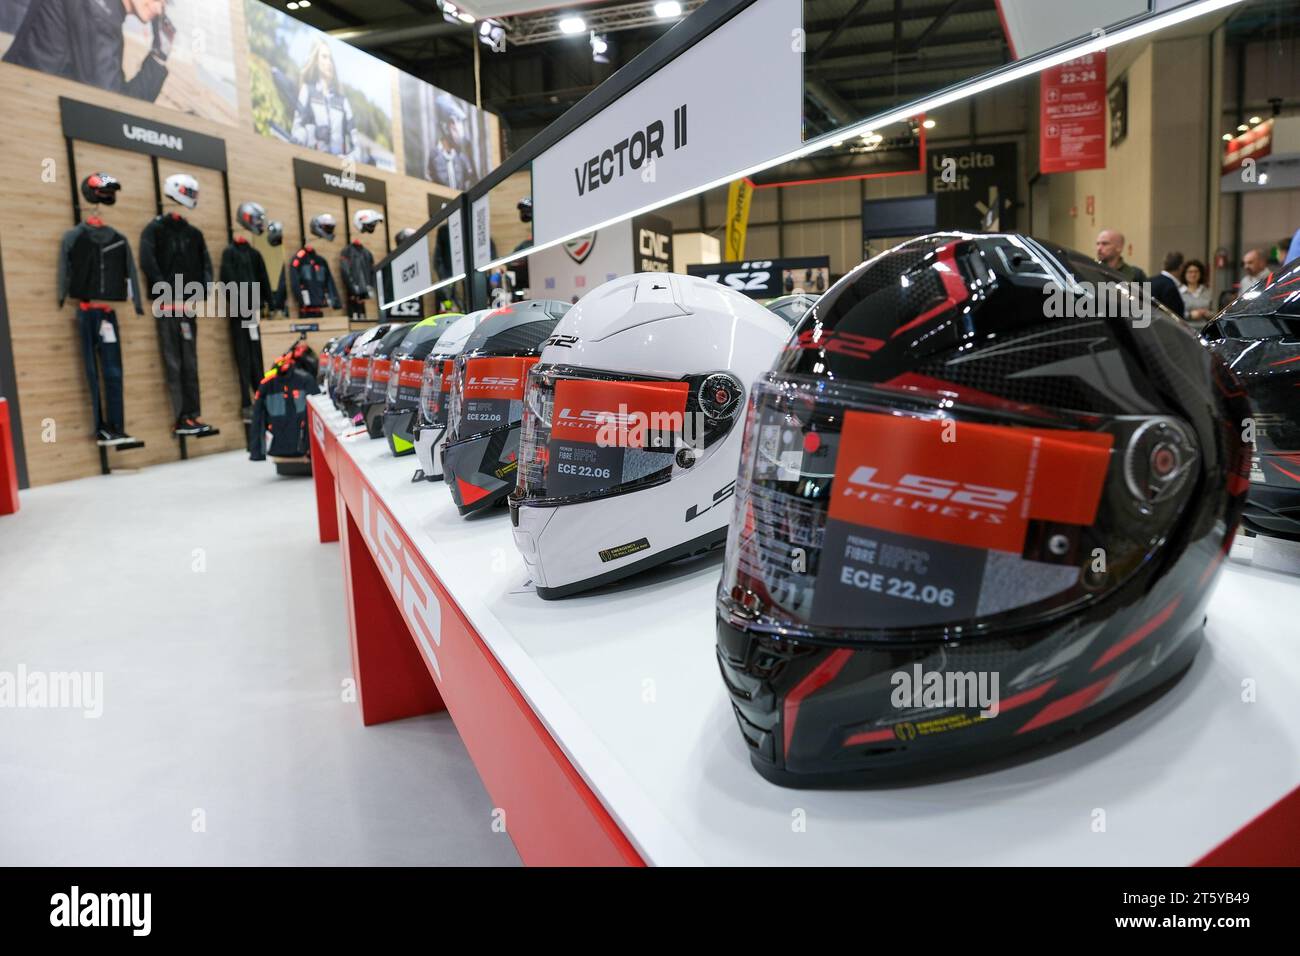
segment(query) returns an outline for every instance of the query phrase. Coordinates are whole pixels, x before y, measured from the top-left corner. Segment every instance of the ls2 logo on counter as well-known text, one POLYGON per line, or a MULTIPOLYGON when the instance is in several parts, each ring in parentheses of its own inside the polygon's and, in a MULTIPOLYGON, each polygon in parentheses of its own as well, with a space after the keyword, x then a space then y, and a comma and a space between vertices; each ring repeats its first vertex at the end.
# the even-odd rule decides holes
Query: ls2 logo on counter
MULTIPOLYGON (((661 119, 656 119, 634 133, 605 149, 574 169, 574 177, 579 197, 610 183, 631 171, 639 171, 647 164, 664 157, 665 124, 661 119)), ((672 150, 683 149, 688 144, 687 105, 683 104, 674 110, 672 150)))
POLYGON ((394 596, 398 598, 403 616, 415 636, 437 678, 443 679, 434 647, 441 645, 441 607, 435 590, 425 577, 416 559, 407 554, 402 538, 398 535, 386 510, 373 504, 369 488, 363 484, 361 489, 362 499, 362 532, 394 596))

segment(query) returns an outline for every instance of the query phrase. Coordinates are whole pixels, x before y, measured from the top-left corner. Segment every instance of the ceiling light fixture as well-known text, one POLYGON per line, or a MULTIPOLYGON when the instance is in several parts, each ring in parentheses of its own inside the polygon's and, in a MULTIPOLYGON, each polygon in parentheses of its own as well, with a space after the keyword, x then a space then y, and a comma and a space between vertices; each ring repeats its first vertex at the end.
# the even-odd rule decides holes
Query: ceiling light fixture
POLYGON ((585 32, 587 28, 585 21, 581 16, 569 16, 559 21, 558 27, 563 34, 570 35, 574 35, 585 32))
POLYGON ((591 46, 593 62, 601 64, 607 64, 610 62, 609 57, 609 43, 607 37, 596 33, 593 31, 590 35, 589 41, 591 46))
POLYGON ((927 130, 933 130, 936 126, 936 121, 932 119, 927 119, 923 121, 922 126, 927 130))
POLYGON ((657 18, 666 19, 674 18, 681 15, 682 11, 681 3, 676 0, 660 0, 654 4, 653 10, 657 18))

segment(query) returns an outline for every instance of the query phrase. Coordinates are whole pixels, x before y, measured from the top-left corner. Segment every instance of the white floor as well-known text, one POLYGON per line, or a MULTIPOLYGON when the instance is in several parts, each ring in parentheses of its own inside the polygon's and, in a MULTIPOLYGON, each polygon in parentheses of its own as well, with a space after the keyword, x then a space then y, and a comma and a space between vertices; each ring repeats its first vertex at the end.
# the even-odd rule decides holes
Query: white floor
POLYGON ((492 804, 448 716, 440 715, 364 728, 355 704, 342 699, 350 671, 339 546, 318 544, 311 479, 277 478, 273 466, 234 452, 112 476, 74 481, 22 493, 19 515, 0 518, 0 682, 35 672, 102 672, 102 717, 85 717, 81 709, 20 708, 0 694, 0 865, 184 865, 518 864, 510 838, 492 829, 492 804))

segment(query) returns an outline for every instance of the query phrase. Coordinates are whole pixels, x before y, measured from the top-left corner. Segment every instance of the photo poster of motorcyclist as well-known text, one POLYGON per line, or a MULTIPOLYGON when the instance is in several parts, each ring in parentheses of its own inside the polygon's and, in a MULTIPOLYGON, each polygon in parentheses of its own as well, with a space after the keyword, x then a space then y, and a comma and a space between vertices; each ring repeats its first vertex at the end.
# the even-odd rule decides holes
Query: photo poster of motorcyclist
POLYGON ((489 125, 486 112, 463 100, 405 73, 398 75, 403 137, 403 151, 406 174, 461 191, 468 189, 492 168, 492 157, 489 148, 489 125))
POLYGON ((203 118, 232 125, 239 123, 230 9, 226 3, 203 0, 0 0, 0 51, 3 61, 123 94, 203 118))
POLYGON ((393 68, 384 62, 256 0, 244 0, 245 20, 249 51, 250 92, 254 126, 257 133, 347 160, 396 172, 392 111, 393 68))

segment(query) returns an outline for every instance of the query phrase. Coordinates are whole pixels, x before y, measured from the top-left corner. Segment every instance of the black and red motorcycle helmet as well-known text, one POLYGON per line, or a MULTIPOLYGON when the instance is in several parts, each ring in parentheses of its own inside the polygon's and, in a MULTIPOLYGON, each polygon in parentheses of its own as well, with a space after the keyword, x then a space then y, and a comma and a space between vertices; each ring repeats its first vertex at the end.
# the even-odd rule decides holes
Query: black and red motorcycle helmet
POLYGON ((1235 532, 1247 480, 1239 423, 1247 411, 1236 377, 1160 306, 1134 299, 1121 277, 1079 254, 1014 235, 941 234, 911 241, 862 264, 833 286, 803 320, 773 371, 753 388, 717 612, 717 659, 754 767, 784 786, 817 786, 941 771, 1030 745, 1074 729, 1172 680, 1195 656, 1214 578, 1235 532))
POLYGON ((1275 270, 1266 280, 1237 298, 1201 332, 1211 351, 1224 360, 1241 381, 1251 406, 1250 422, 1242 430, 1254 440, 1250 484, 1242 522, 1251 533, 1300 542, 1300 391, 1300 267, 1299 258, 1275 270))

